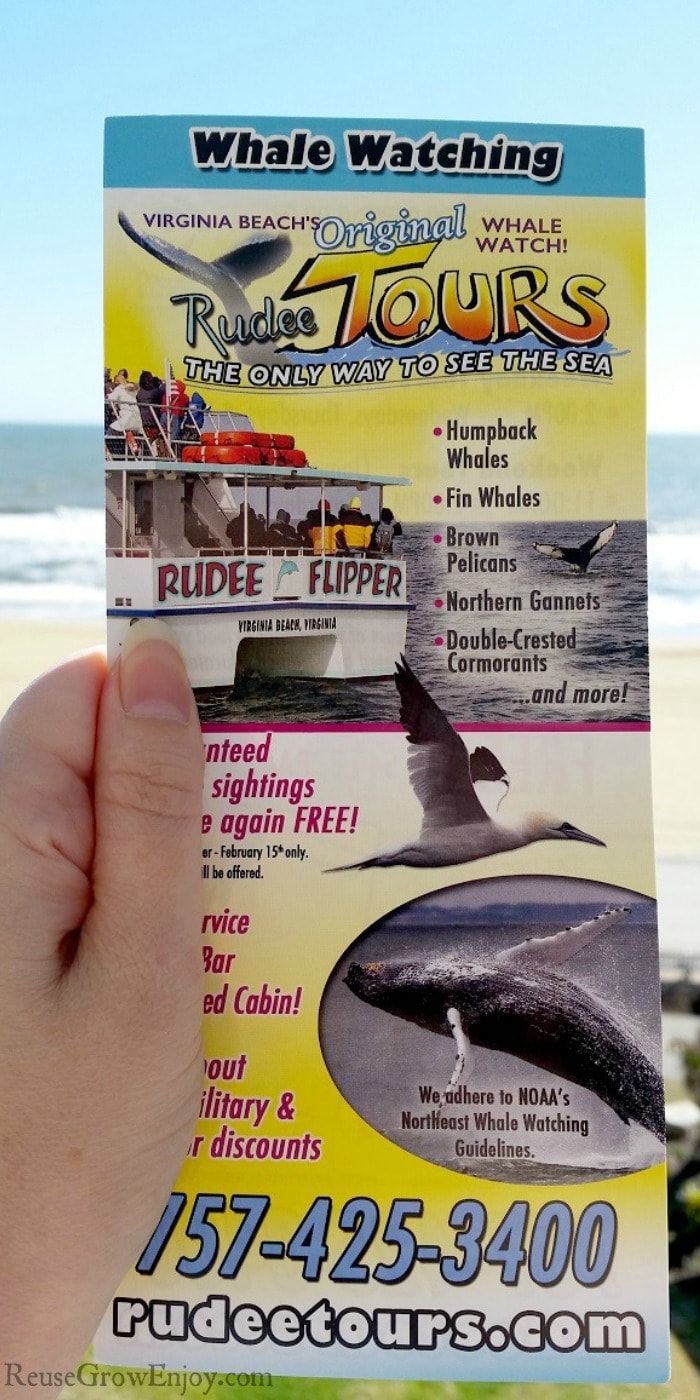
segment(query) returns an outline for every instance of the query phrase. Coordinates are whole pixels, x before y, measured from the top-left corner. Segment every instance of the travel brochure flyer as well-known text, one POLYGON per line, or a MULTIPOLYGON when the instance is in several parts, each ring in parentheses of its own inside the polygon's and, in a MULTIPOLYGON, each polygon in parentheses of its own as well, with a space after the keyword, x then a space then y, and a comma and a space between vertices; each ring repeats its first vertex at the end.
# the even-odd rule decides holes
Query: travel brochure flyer
POLYGON ((664 1122, 650 768, 646 598, 643 138, 638 130, 408 121, 185 116, 110 119, 105 155, 105 408, 108 641, 113 660, 135 618, 160 618, 173 627, 194 685, 207 751, 201 841, 205 1067, 199 1124, 169 1203, 99 1329, 95 1359, 185 1370, 308 1376, 526 1381, 663 1381, 668 1375, 664 1122))

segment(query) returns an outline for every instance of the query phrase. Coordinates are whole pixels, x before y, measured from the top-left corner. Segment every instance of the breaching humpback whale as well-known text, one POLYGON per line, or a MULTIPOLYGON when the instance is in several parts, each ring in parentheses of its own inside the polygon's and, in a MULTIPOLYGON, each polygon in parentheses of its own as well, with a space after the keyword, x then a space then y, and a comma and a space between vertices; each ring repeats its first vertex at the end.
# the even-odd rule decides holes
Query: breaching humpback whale
POLYGON ((533 548, 540 554, 569 563, 585 574, 593 557, 597 554, 612 540, 618 529, 618 521, 612 521, 608 526, 604 528, 593 537, 578 547, 553 545, 534 543, 533 548))
MULTIPOLYGON (((286 261, 292 249, 291 240, 284 235, 254 235, 226 254, 212 262, 208 262, 153 235, 137 230, 124 212, 119 211, 118 221, 125 233, 139 246, 170 268, 211 289, 221 302, 232 334, 237 316, 245 318, 247 325, 253 312, 243 291, 249 283, 272 272, 286 261)), ((275 352, 271 344, 254 340, 246 344, 237 339, 235 349, 242 363, 287 364, 285 355, 275 352)))
POLYGON ((474 1046, 505 1052, 595 1093, 624 1123, 637 1122, 662 1141, 666 1140, 662 1076, 602 1001, 553 970, 631 910, 622 906, 607 909, 592 919, 548 937, 530 939, 490 957, 482 954, 471 964, 454 957, 442 957, 423 964, 415 960, 351 963, 345 978, 346 985, 361 1000, 392 1015, 443 1036, 453 1036, 457 1047, 456 1063, 448 1088, 454 1088, 463 1074, 470 1075, 475 1065, 474 1046))
POLYGON ((408 762, 409 780, 425 811, 420 832, 412 841, 376 853, 364 860, 333 868, 339 870, 399 865, 432 867, 459 864, 545 840, 574 840, 602 847, 606 843, 558 817, 535 811, 503 821, 494 815, 510 783, 502 764, 492 752, 481 745, 470 754, 452 725, 403 659, 397 665, 395 680, 401 700, 400 715, 410 747, 408 762))

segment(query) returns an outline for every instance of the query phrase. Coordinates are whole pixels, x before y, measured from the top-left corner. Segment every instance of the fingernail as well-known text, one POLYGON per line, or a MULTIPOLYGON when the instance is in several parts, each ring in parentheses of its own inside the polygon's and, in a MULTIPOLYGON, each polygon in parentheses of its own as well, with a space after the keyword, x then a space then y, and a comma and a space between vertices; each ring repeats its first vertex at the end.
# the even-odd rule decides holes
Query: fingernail
POLYGON ((122 645, 120 660, 119 681, 122 707, 129 717, 176 721, 182 724, 189 723, 193 709, 193 697, 184 662, 173 633, 166 623, 153 619, 140 619, 130 627, 122 645))

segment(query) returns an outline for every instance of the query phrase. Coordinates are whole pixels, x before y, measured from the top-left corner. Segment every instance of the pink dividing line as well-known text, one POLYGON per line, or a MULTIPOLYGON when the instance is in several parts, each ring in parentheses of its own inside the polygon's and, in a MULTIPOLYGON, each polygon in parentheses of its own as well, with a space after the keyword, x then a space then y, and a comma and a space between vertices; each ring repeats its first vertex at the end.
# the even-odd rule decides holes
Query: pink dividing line
MULTIPOLYGON (((401 724, 380 723, 374 724, 352 722, 336 724, 314 723, 242 723, 230 724, 213 722, 201 724, 204 733, 275 732, 328 733, 405 733, 401 724)), ((529 732, 586 733, 603 732, 608 733, 649 732, 651 727, 649 722, 629 723, 556 723, 552 724, 532 723, 454 724, 453 728, 460 732, 508 733, 529 732)))

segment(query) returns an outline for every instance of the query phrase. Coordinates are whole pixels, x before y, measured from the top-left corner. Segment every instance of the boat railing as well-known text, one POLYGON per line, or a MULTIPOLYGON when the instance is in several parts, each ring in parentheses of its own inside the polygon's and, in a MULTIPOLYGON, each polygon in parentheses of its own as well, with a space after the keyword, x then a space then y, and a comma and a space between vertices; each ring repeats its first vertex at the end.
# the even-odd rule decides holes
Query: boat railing
MULTIPOLYGON (((258 513, 258 526, 250 519, 254 513, 249 494, 258 484, 245 468, 241 469, 242 501, 231 498, 230 487, 238 485, 236 469, 213 468, 212 479, 218 484, 214 493, 206 466, 180 464, 183 446, 201 441, 202 432, 254 432, 249 417, 231 410, 211 410, 207 406, 181 407, 152 404, 127 404, 124 415, 105 399, 105 446, 107 459, 125 476, 122 492, 127 499, 126 475, 130 467, 154 477, 182 477, 185 518, 183 522, 183 553, 190 557, 240 556, 247 554, 261 556, 386 557, 395 551, 372 548, 370 542, 349 546, 342 536, 343 521, 332 514, 327 526, 327 485, 321 468, 312 492, 318 492, 319 519, 308 528, 320 531, 320 541, 312 543, 301 517, 297 526, 298 544, 280 537, 261 539, 274 533, 270 496, 272 486, 281 485, 285 491, 309 488, 309 478, 259 483, 267 497, 263 514, 258 513), (233 529, 233 521, 239 519, 242 529, 233 529), (178 470, 170 473, 168 466, 176 462, 178 470), (336 526, 342 537, 336 543, 336 526)), ((147 512, 134 511, 135 518, 129 529, 128 517, 115 523, 122 535, 121 548, 112 543, 108 552, 128 557, 162 556, 157 533, 153 533, 150 506, 147 512)), ((382 507, 382 484, 379 489, 378 524, 382 507)))
POLYGON ((240 545, 233 546, 229 544, 223 549, 217 549, 206 547, 199 548, 196 552, 198 557, 218 557, 222 555, 244 556, 249 557, 257 556, 278 558, 319 557, 313 548, 303 546, 284 548, 280 546, 258 545, 251 545, 247 549, 240 545))
POLYGON ((141 423, 137 424, 135 415, 125 418, 125 423, 131 422, 132 426, 119 425, 119 410, 107 396, 104 401, 105 454, 108 460, 137 460, 148 458, 176 461, 181 459, 182 447, 200 444, 203 431, 212 432, 239 431, 251 427, 249 417, 231 410, 215 410, 188 406, 178 408, 172 405, 140 403, 135 399, 133 407, 138 410, 141 423))
POLYGON ((171 441, 168 423, 161 420, 167 416, 167 411, 156 405, 134 403, 141 421, 137 424, 136 415, 125 418, 121 426, 113 404, 106 397, 104 407, 105 456, 109 461, 137 461, 143 459, 177 460, 177 453, 171 441))
MULTIPOLYGON (((228 542, 220 547, 207 546, 195 547, 187 554, 187 558, 219 558, 223 557, 254 558, 321 558, 335 559, 360 558, 394 560, 402 560, 404 556, 400 554, 389 555, 369 549, 363 552, 349 553, 340 549, 334 553, 317 551, 310 547, 303 546, 286 548, 275 545, 251 545, 246 548, 241 545, 232 545, 228 542)), ((124 546, 110 546, 105 550, 108 557, 138 558, 151 557, 158 560, 172 556, 172 551, 161 553, 156 535, 142 535, 135 543, 124 546)))

